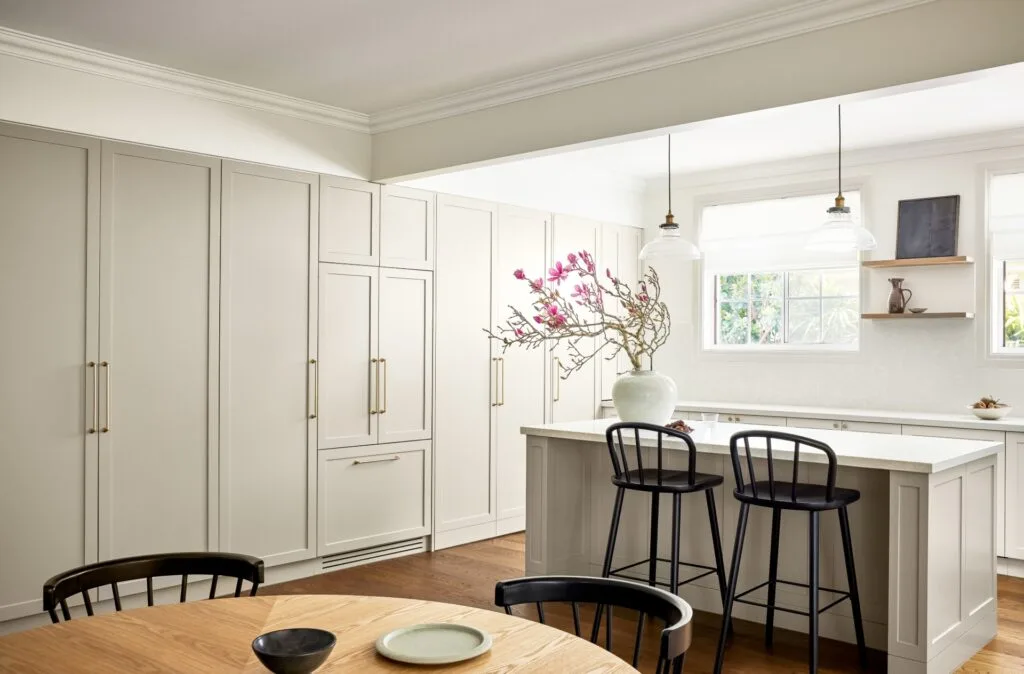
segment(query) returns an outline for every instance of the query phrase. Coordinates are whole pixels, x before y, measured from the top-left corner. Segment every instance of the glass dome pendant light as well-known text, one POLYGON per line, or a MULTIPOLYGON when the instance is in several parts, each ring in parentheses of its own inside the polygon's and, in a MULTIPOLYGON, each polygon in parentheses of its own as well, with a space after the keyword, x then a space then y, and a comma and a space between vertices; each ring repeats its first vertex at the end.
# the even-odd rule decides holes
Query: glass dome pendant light
POLYGON ((701 256, 701 252, 695 244, 681 236, 678 224, 674 222, 674 217, 671 210, 672 189, 671 184, 672 167, 671 160, 671 132, 668 136, 668 210, 664 224, 659 225, 660 235, 646 244, 639 253, 639 261, 648 263, 663 260, 683 261, 688 260, 698 260, 701 256))
POLYGON ((868 230, 854 221, 851 215, 851 209, 846 205, 842 192, 842 139, 841 104, 837 107, 838 121, 838 193, 835 199, 835 205, 827 210, 828 216, 823 224, 811 232, 804 247, 811 250, 833 252, 843 252, 873 250, 877 245, 875 238, 868 230))

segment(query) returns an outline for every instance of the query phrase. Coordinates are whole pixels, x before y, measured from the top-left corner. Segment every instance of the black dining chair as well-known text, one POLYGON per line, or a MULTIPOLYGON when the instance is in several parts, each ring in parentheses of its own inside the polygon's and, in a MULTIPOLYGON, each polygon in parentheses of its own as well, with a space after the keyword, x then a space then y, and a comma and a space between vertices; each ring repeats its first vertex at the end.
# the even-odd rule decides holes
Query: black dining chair
MULTIPOLYGON (((595 605, 605 608, 605 649, 612 651, 613 607, 633 610, 639 614, 632 660, 633 668, 638 664, 646 617, 662 620, 665 625, 661 632, 656 674, 682 673, 686 654, 692 640, 692 608, 677 596, 658 588, 620 579, 573 576, 537 576, 498 582, 495 588, 495 603, 511 615, 513 606, 532 604, 536 606, 540 623, 546 624, 544 603, 554 602, 571 604, 575 635, 582 638, 580 604, 595 605)), ((601 613, 597 612, 589 640, 597 644, 602 622, 601 613)))
POLYGON ((236 579, 234 597, 240 597, 244 580, 252 584, 248 596, 255 596, 258 586, 264 581, 264 562, 259 558, 242 554, 194 552, 147 555, 116 559, 85 565, 59 574, 46 581, 43 588, 43 607, 54 624, 60 623, 56 609, 60 607, 64 620, 71 620, 67 599, 81 593, 88 617, 95 615, 88 591, 110 585, 116 611, 121 611, 122 607, 118 583, 146 579, 147 606, 153 606, 153 579, 157 577, 181 576, 180 602, 186 602, 188 576, 207 575, 212 576, 209 599, 216 597, 218 577, 223 576, 236 579))
POLYGON ((722 671, 727 637, 726 625, 730 622, 733 605, 737 602, 766 608, 765 641, 767 649, 772 647, 775 609, 809 618, 809 671, 813 674, 818 668, 818 626, 819 614, 848 599, 851 604, 861 667, 867 668, 867 657, 847 507, 861 498, 858 490, 836 487, 837 459, 834 451, 825 443, 794 434, 765 430, 740 431, 730 438, 730 451, 736 483, 734 497, 741 503, 725 606, 714 672, 718 674, 722 671), (750 506, 771 508, 772 516, 768 580, 745 591, 737 593, 737 583, 750 506), (778 579, 778 562, 781 515, 783 511, 796 511, 809 513, 808 546, 808 584, 778 579), (819 587, 820 513, 831 510, 838 513, 849 591, 819 587), (827 472, 824 484, 800 481, 801 449, 823 453, 827 462, 827 472), (778 583, 807 588, 809 600, 807 612, 776 605, 776 588, 778 583), (829 592, 839 597, 823 607, 819 606, 819 591, 829 592), (767 603, 744 598, 767 586, 767 603), (775 463, 779 461, 792 462, 790 475, 777 474, 775 463), (759 480, 754 467, 763 458, 768 480, 759 480), (751 440, 757 445, 752 449, 751 440))
POLYGON ((681 586, 716 573, 724 605, 726 580, 718 519, 713 489, 724 482, 722 475, 696 472, 697 451, 693 440, 687 433, 652 424, 635 422, 619 422, 610 425, 605 432, 613 469, 612 484, 617 488, 602 576, 616 576, 639 580, 627 572, 639 566, 648 565, 648 584, 665 586, 673 595, 681 586), (649 558, 613 569, 612 562, 626 490, 644 492, 651 494, 650 546, 649 558), (682 496, 686 495, 704 493, 715 562, 715 566, 679 561, 682 496), (658 542, 660 499, 661 495, 672 495, 671 545, 668 559, 658 558, 658 542), (687 462, 685 471, 665 467, 666 451, 678 454, 678 450, 665 450, 665 438, 679 440, 685 449, 687 462), (650 440, 654 460, 645 466, 641 432, 655 434, 650 440), (657 581, 657 565, 659 561, 669 563, 669 583, 657 581), (679 566, 698 568, 698 573, 681 581, 679 577, 679 566))

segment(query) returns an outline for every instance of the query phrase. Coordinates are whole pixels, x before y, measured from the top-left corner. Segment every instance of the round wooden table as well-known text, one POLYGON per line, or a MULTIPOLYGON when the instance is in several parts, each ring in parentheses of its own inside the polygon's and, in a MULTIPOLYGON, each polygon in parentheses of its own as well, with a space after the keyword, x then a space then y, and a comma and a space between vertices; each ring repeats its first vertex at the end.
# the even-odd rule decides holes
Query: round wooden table
POLYGON ((0 637, 0 671, 35 672, 157 672, 266 672, 251 651, 251 641, 261 633, 288 627, 318 627, 334 632, 338 644, 319 672, 451 671, 456 672, 521 671, 528 672, 637 672, 628 664, 594 644, 557 629, 501 613, 450 604, 405 599, 338 595, 290 595, 223 599, 150 607, 74 620, 0 637), (455 665, 439 667, 410 666, 392 662, 376 654, 374 643, 379 636, 399 627, 428 622, 454 622, 485 629, 493 636, 493 649, 479 658, 455 665))

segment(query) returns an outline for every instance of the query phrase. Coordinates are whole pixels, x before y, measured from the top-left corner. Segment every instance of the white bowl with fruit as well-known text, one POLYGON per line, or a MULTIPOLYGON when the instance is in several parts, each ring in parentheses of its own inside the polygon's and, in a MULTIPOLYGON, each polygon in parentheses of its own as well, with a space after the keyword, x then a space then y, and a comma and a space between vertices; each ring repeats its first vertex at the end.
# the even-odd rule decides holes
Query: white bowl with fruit
POLYGON ((1012 411, 1012 407, 991 396, 985 396, 968 407, 979 418, 985 420, 998 420, 1004 418, 1012 411))

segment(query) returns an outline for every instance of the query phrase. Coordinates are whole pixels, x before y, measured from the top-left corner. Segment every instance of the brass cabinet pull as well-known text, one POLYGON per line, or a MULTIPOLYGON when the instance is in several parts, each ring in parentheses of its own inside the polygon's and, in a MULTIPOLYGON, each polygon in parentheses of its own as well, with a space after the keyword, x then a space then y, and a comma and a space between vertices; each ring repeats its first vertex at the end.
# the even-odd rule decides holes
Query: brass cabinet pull
POLYGON ((493 356, 492 358, 494 382, 493 387, 493 396, 491 406, 495 407, 499 405, 498 398, 498 368, 497 364, 499 359, 493 356))
POLYGON ((354 460, 352 465, 358 465, 378 463, 387 462, 397 461, 401 458, 399 455, 394 455, 390 457, 375 458, 367 459, 358 459, 354 460))
POLYGON ((89 360, 87 367, 91 373, 92 381, 92 400, 90 426, 87 430, 87 433, 94 434, 97 432, 98 420, 98 379, 96 369, 96 362, 89 360))
POLYGON ((379 406, 379 414, 385 414, 387 410, 387 384, 388 372, 386 359, 380 358, 378 362, 384 366, 383 385, 383 405, 379 406))
POLYGON ((374 401, 371 405, 369 412, 372 416, 378 413, 376 408, 379 406, 379 391, 380 383, 378 359, 372 357, 370 362, 374 372, 374 401))
POLYGON ((318 361, 315 359, 310 359, 309 363, 313 366, 314 378, 313 412, 309 414, 309 419, 316 419, 318 416, 318 361))
POLYGON ((557 403, 560 399, 560 377, 561 365, 560 358, 554 356, 553 361, 554 365, 555 385, 556 389, 553 401, 557 403))
POLYGON ((505 377, 504 358, 499 356, 498 360, 500 365, 501 377, 501 398, 498 406, 503 406, 505 403, 505 377))
POLYGON ((105 399, 104 424, 101 430, 102 434, 110 431, 111 405, 110 371, 110 363, 106 361, 101 361, 100 366, 104 368, 105 376, 105 399))

